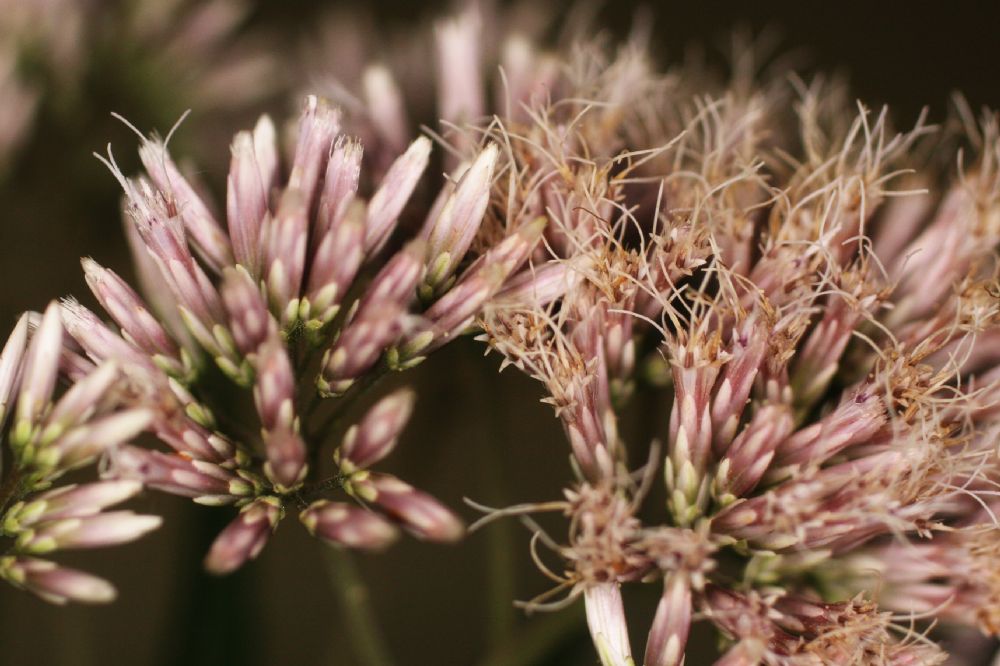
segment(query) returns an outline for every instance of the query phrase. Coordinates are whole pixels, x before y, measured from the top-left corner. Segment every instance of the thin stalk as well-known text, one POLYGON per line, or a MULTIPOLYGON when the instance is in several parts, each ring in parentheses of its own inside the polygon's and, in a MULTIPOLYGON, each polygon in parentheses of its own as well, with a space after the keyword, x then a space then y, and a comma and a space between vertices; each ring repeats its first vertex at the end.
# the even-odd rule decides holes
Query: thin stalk
POLYGON ((20 468, 14 467, 3 483, 0 487, 0 517, 10 504, 19 500, 24 492, 22 485, 23 477, 20 468))
POLYGON ((359 664, 363 666, 390 666, 393 662, 387 648, 372 607, 367 587, 363 580, 350 552, 332 547, 324 547, 328 576, 339 607, 341 619, 346 625, 350 641, 359 664))
POLYGON ((491 651, 479 662, 478 666, 530 666, 543 663, 567 643, 578 640, 586 631, 586 624, 578 608, 542 614, 528 619, 522 630, 514 634, 509 641, 499 645, 491 651))
MULTIPOLYGON (((485 531, 486 548, 488 623, 488 645, 493 649, 507 643, 515 626, 517 616, 513 603, 516 585, 514 524, 510 521, 499 521, 485 531)), ((483 417, 487 424, 483 445, 477 458, 478 476, 485 499, 495 506, 502 506, 509 498, 505 488, 503 457, 500 452, 509 440, 507 413, 502 412, 503 400, 485 410, 483 417)), ((493 379, 492 367, 485 363, 478 363, 479 380, 487 386, 481 390, 481 395, 488 395, 489 380, 493 379)))

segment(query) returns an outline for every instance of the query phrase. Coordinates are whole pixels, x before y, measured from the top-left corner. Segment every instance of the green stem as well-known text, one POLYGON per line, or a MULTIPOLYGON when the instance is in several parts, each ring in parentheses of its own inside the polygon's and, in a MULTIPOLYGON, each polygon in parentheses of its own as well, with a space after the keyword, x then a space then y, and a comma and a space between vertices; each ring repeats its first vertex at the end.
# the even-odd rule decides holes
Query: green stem
POLYGON ((345 624, 358 662, 364 666, 391 666, 392 659, 387 649, 370 601, 368 590, 353 559, 353 555, 348 551, 331 547, 324 547, 328 574, 333 591, 336 596, 340 611, 341 619, 345 624))
POLYGON ((24 492, 22 485, 23 477, 21 470, 15 466, 0 487, 0 517, 10 504, 19 500, 24 492))
MULTIPOLYGON (((511 521, 497 521, 485 531, 486 546, 488 623, 488 645, 493 649, 507 643, 516 623, 517 617, 513 602, 516 585, 515 562, 515 524, 511 521)), ((501 506, 510 499, 506 491, 503 458, 500 453, 509 438, 507 414, 502 402, 486 410, 483 419, 488 423, 478 459, 478 477, 485 500, 495 506, 501 506)), ((480 363, 479 379, 486 385, 481 390, 482 395, 489 395, 489 381, 494 378, 492 368, 484 363, 480 363)))
POLYGON ((530 618, 522 629, 506 642, 499 645, 481 660, 477 666, 530 666, 542 663, 566 643, 576 640, 578 636, 586 631, 586 623, 580 612, 579 606, 530 618))

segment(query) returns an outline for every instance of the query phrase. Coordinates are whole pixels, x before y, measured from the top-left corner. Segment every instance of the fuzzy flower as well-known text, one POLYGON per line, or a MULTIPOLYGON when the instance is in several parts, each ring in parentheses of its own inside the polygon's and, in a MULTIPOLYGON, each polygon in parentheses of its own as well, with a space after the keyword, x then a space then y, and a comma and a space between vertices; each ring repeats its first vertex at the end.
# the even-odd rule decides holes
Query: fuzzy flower
POLYGON ((22 316, 0 354, 0 424, 4 442, 11 447, 11 463, 0 487, 0 529, 6 540, 0 560, 0 578, 54 603, 78 602, 103 603, 113 600, 116 589, 107 581, 44 559, 61 550, 101 548, 132 541, 160 525, 160 518, 124 510, 104 511, 108 508, 139 494, 143 485, 135 481, 117 480, 71 484, 59 483, 65 473, 87 466, 121 446, 148 426, 153 414, 145 408, 122 408, 118 385, 122 372, 114 360, 100 365, 79 364, 80 378, 68 377, 64 367, 64 333, 58 304, 52 303, 41 317, 22 316), (66 390, 59 389, 60 378, 68 379, 66 390))
POLYGON ((932 130, 921 122, 910 132, 894 133, 885 114, 843 106, 836 91, 807 86, 797 91, 796 118, 784 112, 790 92, 775 84, 736 80, 729 89, 672 72, 656 74, 640 46, 631 44, 610 58, 598 49, 574 51, 562 76, 550 81, 549 99, 525 103, 526 113, 458 131, 487 137, 507 147, 497 168, 515 180, 506 206, 548 216, 545 250, 536 250, 531 269, 490 302, 480 320, 484 341, 514 366, 538 380, 564 429, 577 482, 556 501, 489 512, 488 518, 542 510, 562 512, 569 521, 566 539, 537 534, 563 566, 544 568, 560 585, 526 606, 557 609, 582 596, 596 649, 605 666, 634 663, 628 629, 650 625, 644 664, 683 664, 689 625, 699 619, 715 625, 727 646, 718 664, 942 663, 945 656, 930 638, 894 621, 893 611, 958 621, 995 633, 996 596, 988 563, 996 542, 996 521, 968 521, 993 494, 998 472, 995 442, 1000 357, 989 347, 999 323, 995 267, 1000 236, 1000 141, 993 116, 967 129, 974 155, 940 192, 912 191, 897 179, 903 169, 917 169, 928 183, 940 177, 935 167, 913 159, 932 130), (637 391, 656 391, 663 410, 642 415, 662 425, 667 450, 651 447, 648 464, 632 472, 618 423, 629 398, 637 391), (663 585, 662 599, 654 618, 626 621, 625 586, 652 582, 663 585), (648 523, 640 509, 657 477, 665 482, 665 515, 648 523), (867 572, 875 570, 891 582, 883 600, 867 572), (913 198, 934 202, 919 207, 898 205, 913 198), (896 570, 897 548, 911 565, 896 570))

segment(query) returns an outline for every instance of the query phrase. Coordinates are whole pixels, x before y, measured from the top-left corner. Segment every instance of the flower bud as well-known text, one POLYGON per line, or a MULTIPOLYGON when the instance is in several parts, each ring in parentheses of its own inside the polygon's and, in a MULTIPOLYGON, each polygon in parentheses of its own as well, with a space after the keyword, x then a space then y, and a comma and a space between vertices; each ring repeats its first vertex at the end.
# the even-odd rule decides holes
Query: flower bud
POLYGON ((342 470, 348 474, 358 469, 367 468, 387 456, 395 446, 398 435, 409 419, 415 398, 415 393, 408 389, 402 389, 384 398, 368 411, 360 422, 349 429, 337 454, 337 458, 342 470))
POLYGON ((376 513, 350 504, 320 500, 311 505, 301 513, 300 520, 314 536, 335 545, 368 550, 381 550, 393 542, 398 536, 397 530, 387 521, 376 513))
POLYGON ((211 574, 222 575, 233 572, 249 560, 255 559, 282 518, 283 510, 280 501, 273 497, 263 497, 244 507, 241 512, 218 536, 213 543, 205 559, 205 567, 211 574))

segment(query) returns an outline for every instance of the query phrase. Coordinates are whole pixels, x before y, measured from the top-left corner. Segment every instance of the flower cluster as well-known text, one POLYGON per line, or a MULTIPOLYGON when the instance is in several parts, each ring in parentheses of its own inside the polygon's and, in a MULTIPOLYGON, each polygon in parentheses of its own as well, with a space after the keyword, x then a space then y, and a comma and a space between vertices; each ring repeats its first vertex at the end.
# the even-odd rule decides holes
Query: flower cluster
POLYGON ((104 511, 109 507, 124 502, 142 490, 141 482, 117 479, 79 484, 65 482, 64 475, 94 462, 97 458, 138 434, 150 423, 153 414, 145 408, 124 408, 119 386, 123 371, 117 362, 91 363, 63 344, 64 333, 58 304, 53 303, 39 320, 22 316, 0 355, 0 425, 9 424, 2 436, 11 449, 11 458, 0 489, 4 551, 0 559, 0 578, 54 603, 76 602, 99 603, 114 599, 115 588, 102 578, 60 565, 46 558, 60 550, 100 548, 131 541, 160 525, 160 518, 124 510, 104 511), (59 377, 70 380, 71 386, 57 395, 59 377))
POLYGON ((414 396, 404 392, 385 397, 345 431, 351 404, 386 373, 411 367, 464 331, 531 253, 541 234, 542 222, 514 220, 509 234, 473 259, 470 248, 487 213, 498 151, 495 145, 475 149, 454 180, 446 184, 416 237, 401 246, 394 233, 430 159, 431 141, 419 137, 388 166, 375 185, 363 177, 361 144, 341 131, 341 113, 320 98, 308 97, 298 123, 287 178, 283 178, 276 128, 267 116, 233 140, 226 201, 226 232, 205 200, 170 158, 165 141, 143 138, 140 153, 147 175, 136 179, 124 178, 109 151, 105 161, 124 188, 127 223, 147 301, 112 271, 87 258, 83 263, 89 286, 117 327, 109 326, 75 300, 63 303, 68 332, 93 361, 126 364, 132 379, 130 401, 152 412, 150 429, 169 451, 126 445, 110 454, 106 478, 131 480, 205 504, 238 506, 241 512, 219 536, 205 559, 209 571, 226 574, 257 555, 289 508, 301 509, 300 519, 313 534, 337 545, 373 549, 392 541, 397 523, 419 538, 451 542, 465 531, 456 517, 430 497, 394 477, 368 469, 391 451, 410 413, 414 396), (238 413, 239 392, 218 387, 221 379, 253 396, 254 416, 238 413), (324 473, 323 448, 333 444, 335 468, 324 473), (255 418, 260 428, 243 428, 245 417, 255 418))
POLYGON ((894 134, 885 112, 851 111, 836 89, 804 85, 793 91, 739 77, 728 87, 705 84, 712 97, 687 89, 699 82, 654 71, 642 49, 633 43, 609 59, 598 49, 577 50, 555 77, 536 53, 521 53, 525 67, 504 71, 510 90, 545 90, 487 125, 464 133, 465 142, 482 132, 504 147, 502 167, 516 178, 506 205, 550 220, 531 268, 492 301, 481 319, 485 341, 509 363, 540 381, 565 431, 577 482, 559 500, 492 511, 484 520, 542 510, 563 512, 570 523, 565 541, 537 531, 562 566, 539 563, 559 587, 526 604, 532 609, 559 608, 582 595, 594 644, 605 666, 634 663, 621 587, 629 583, 662 583, 663 595, 647 636, 644 664, 662 666, 682 664, 690 625, 698 617, 714 624, 728 646, 719 664, 942 663, 946 655, 912 623, 941 617, 996 632, 996 577, 989 562, 1000 536, 995 524, 997 355, 993 352, 1000 310, 995 270, 1000 229, 999 141, 993 117, 964 127, 974 149, 956 179, 946 180, 923 155, 933 129, 920 122, 911 132, 894 134), (667 450, 652 445, 640 470, 633 471, 618 420, 636 390, 660 394, 664 412, 642 415, 662 424, 667 450), (659 512, 643 503, 653 492, 661 460, 664 501, 659 512), (872 571, 884 571, 880 591, 872 571))

